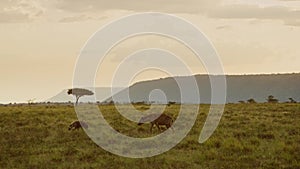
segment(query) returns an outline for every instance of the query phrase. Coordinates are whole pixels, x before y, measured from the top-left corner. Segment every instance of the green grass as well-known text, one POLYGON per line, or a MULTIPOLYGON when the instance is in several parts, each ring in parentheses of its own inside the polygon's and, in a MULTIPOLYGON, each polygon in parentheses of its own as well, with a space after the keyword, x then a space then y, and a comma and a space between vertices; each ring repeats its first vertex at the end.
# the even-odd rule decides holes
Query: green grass
MULTIPOLYGON (((175 147, 166 153, 153 157, 141 159, 133 159, 120 157, 105 151, 90 140, 83 130, 73 131, 68 131, 68 124, 77 118, 73 106, 54 105, 48 106, 44 105, 20 106, 1 106, 0 109, 0 168, 93 168, 189 168, 292 168, 300 168, 300 104, 227 104, 221 122, 214 134, 203 145, 197 142, 202 127, 209 109, 209 105, 201 105, 197 121, 193 128, 185 139, 175 147)), ((121 117, 113 106, 108 105, 100 107, 105 117, 113 127, 122 133, 130 136, 139 137, 150 137, 149 129, 149 125, 138 126, 134 123, 121 117)), ((179 109, 179 105, 172 105, 166 109, 166 113, 175 117, 179 109)), ((148 105, 135 105, 138 110, 146 110, 148 105)))

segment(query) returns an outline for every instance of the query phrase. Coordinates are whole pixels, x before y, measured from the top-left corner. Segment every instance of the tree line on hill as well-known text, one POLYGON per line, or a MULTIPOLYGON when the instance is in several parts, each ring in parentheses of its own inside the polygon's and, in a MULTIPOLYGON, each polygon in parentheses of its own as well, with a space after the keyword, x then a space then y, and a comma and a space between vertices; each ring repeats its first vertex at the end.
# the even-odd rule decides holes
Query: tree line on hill
MULTIPOLYGON (((269 95, 266 100, 268 104, 269 103, 279 103, 279 100, 274 97, 273 95, 269 95)), ((254 104, 252 103, 258 103, 252 98, 251 98, 246 101, 239 101, 239 103, 250 103, 254 104)), ((288 98, 288 101, 284 102, 287 103, 297 103, 297 101, 296 101, 292 98, 288 98)))

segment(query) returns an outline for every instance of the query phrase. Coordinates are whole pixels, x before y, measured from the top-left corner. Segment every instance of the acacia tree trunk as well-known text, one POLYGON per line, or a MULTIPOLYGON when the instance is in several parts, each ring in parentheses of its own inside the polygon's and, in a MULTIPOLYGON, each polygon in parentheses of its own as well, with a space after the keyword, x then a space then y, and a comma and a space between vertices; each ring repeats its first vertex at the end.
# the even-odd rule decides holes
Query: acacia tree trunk
POLYGON ((76 101, 75 105, 78 105, 78 101, 80 97, 81 96, 76 96, 76 101))

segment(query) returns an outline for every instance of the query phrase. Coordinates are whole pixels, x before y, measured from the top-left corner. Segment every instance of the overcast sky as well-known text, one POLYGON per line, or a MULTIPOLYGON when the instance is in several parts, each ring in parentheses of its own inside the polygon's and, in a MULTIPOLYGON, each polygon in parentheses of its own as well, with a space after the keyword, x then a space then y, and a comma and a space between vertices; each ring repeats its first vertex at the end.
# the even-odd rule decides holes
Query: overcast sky
MULTIPOLYGON (((192 0, 188 1, 178 0, 108 0, 12 0, 0 0, 0 70, 1 74, 0 93, 0 103, 15 102, 24 102, 29 99, 36 98, 40 101, 47 99, 63 89, 72 87, 72 81, 76 60, 82 47, 92 34, 104 25, 118 18, 138 12, 160 12, 169 13, 180 17, 194 24, 210 39, 220 56, 226 74, 244 74, 300 72, 300 0, 250 0, 246 1, 240 0, 192 0)), ((172 52, 186 60, 194 73, 206 73, 205 69, 198 63, 194 59, 193 53, 178 42, 167 37, 149 36, 136 37, 128 39, 112 49, 101 66, 97 75, 96 86, 109 86, 113 72, 121 60, 137 50, 147 48, 161 48, 172 52)), ((141 80, 168 76, 164 73, 156 70, 138 74, 132 82, 141 80)))

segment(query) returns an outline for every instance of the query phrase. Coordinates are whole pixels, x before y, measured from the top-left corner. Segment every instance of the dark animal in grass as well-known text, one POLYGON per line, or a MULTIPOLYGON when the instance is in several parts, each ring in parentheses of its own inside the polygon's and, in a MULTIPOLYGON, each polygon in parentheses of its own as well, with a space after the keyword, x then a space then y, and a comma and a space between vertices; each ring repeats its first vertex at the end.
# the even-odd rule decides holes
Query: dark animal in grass
POLYGON ((69 126, 68 130, 73 130, 71 129, 75 130, 83 127, 83 128, 87 129, 88 128, 88 124, 86 122, 82 121, 75 120, 77 121, 73 121, 69 126))
POLYGON ((138 125, 142 125, 142 124, 150 122, 151 124, 150 131, 152 134, 152 129, 155 124, 159 130, 162 131, 161 127, 159 126, 166 126, 167 128, 167 129, 171 127, 172 130, 174 129, 170 126, 172 126, 173 122, 173 118, 171 116, 164 114, 152 114, 145 116, 141 118, 138 124, 138 125))

